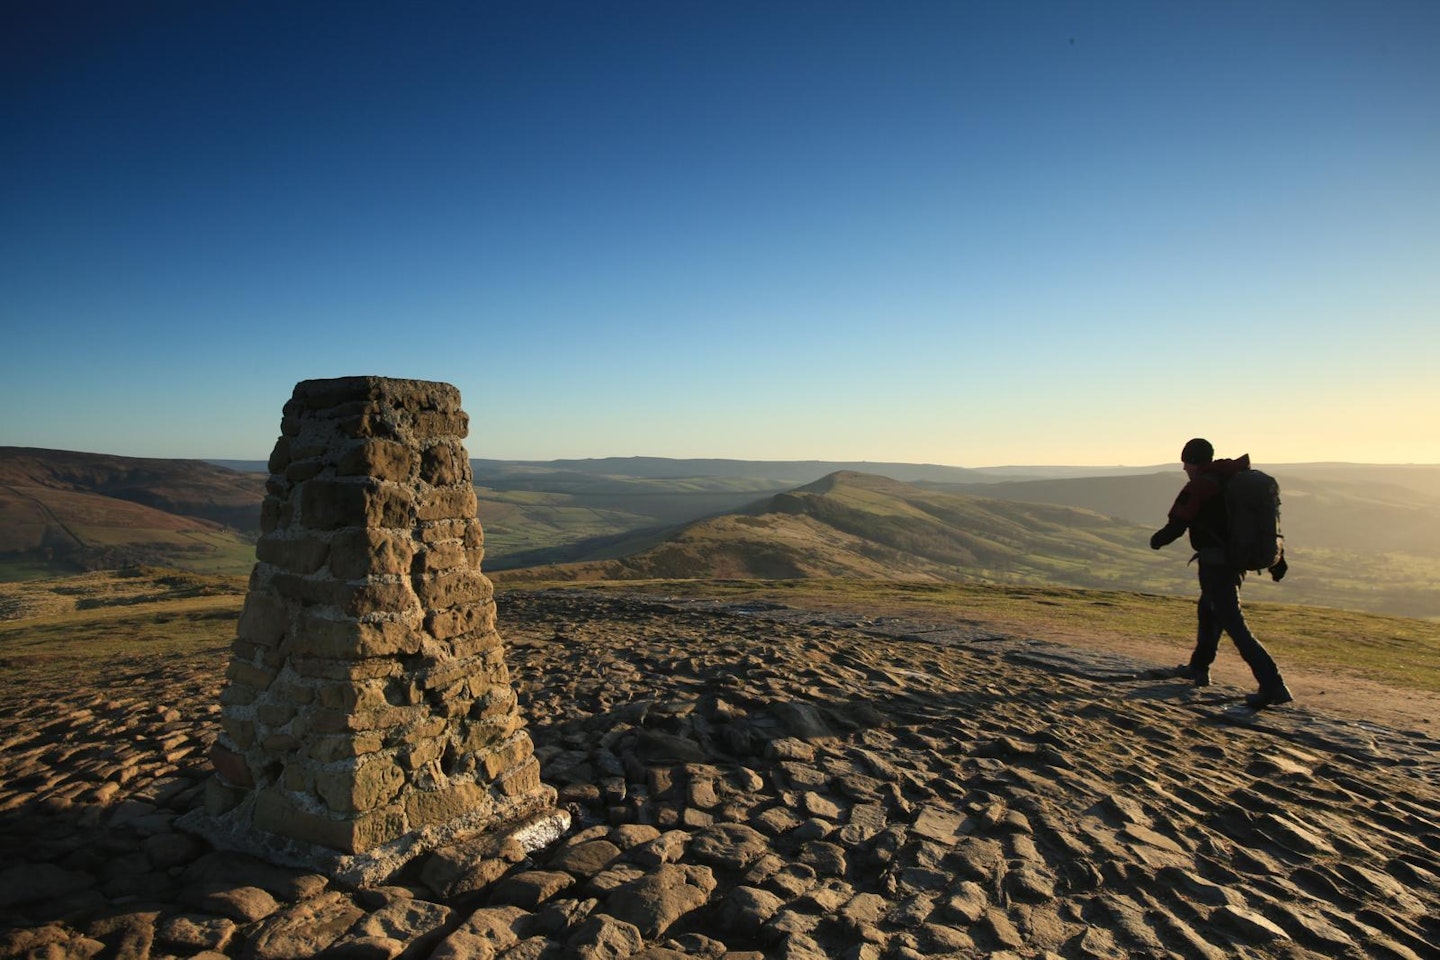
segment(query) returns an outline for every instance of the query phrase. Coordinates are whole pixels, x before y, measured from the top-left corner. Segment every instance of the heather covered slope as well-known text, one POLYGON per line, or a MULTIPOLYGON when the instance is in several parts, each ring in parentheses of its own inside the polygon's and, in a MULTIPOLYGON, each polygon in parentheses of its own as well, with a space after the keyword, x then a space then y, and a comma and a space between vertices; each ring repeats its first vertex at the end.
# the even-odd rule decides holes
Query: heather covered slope
POLYGON ((253 561, 253 546, 242 533, 258 526, 258 506, 263 493, 263 478, 231 471, 199 461, 155 460, 0 446, 0 565, 13 571, 56 572, 157 563, 236 573, 253 561))

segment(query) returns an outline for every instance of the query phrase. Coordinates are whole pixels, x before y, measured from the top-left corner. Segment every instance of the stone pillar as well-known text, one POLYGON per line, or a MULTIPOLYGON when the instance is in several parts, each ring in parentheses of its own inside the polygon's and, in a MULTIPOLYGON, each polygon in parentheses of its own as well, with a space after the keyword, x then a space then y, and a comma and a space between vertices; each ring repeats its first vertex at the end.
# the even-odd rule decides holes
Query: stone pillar
POLYGON ((216 773, 207 795, 211 840, 360 882, 377 881, 422 852, 465 835, 532 825, 536 847, 567 829, 568 818, 554 808, 555 791, 543 785, 507 670, 490 581, 481 572, 483 542, 465 439, 469 427, 457 389, 449 384, 374 377, 299 382, 284 413, 262 512, 262 534, 222 696, 221 731, 212 754, 216 773))

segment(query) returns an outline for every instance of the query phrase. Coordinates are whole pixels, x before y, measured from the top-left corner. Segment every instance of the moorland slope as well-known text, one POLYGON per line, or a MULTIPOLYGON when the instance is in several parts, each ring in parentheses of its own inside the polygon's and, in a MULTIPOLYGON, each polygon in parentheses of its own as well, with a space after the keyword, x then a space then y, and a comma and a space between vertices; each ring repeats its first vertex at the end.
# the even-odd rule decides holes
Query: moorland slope
MULTIPOLYGON (((762 499, 742 511, 697 521, 660 538, 597 542, 598 557, 579 562, 534 566, 523 574, 528 579, 591 580, 860 577, 881 580, 971 580, 1176 593, 1192 592, 1195 585, 1183 543, 1159 554, 1147 546, 1153 528, 1081 507, 956 493, 864 474, 840 472, 803 487, 762 499)), ((1411 616, 1440 616, 1440 591, 1428 573, 1437 566, 1423 557, 1370 559, 1361 553, 1288 545, 1291 573, 1281 585, 1256 576, 1247 583, 1247 598, 1313 604, 1411 616)), ((507 563, 495 565, 497 575, 508 576, 507 563)), ((1127 485, 1150 478, 1114 478, 1127 485)), ((1173 477, 1165 487, 1173 497, 1173 477)))
POLYGON ((242 533, 257 528, 265 478, 217 467, 202 461, 131 458, 30 448, 0 447, 0 563, 54 572, 110 568, 139 563, 183 564, 187 559, 215 568, 234 572, 240 559, 254 548, 242 533))
MULTIPOLYGON (((899 464, 890 480, 851 470, 834 471, 843 484, 812 473, 835 463, 612 459, 546 463, 473 460, 489 571, 566 565, 565 576, 601 576, 977 578, 1188 593, 1194 588, 1178 544, 1162 555, 1150 555, 1145 542, 1171 502, 1180 478, 1176 471, 1095 476, 1089 468, 1005 468, 970 470, 899 464), (598 573, 582 565, 606 561, 598 573)), ((212 572, 247 572, 265 476, 193 461, 143 460, 59 451, 0 449, 0 581, 141 563, 212 572)), ((1281 480, 1290 575, 1281 589, 1259 579, 1246 595, 1407 616, 1440 617, 1440 467, 1309 464, 1273 468, 1281 480)))

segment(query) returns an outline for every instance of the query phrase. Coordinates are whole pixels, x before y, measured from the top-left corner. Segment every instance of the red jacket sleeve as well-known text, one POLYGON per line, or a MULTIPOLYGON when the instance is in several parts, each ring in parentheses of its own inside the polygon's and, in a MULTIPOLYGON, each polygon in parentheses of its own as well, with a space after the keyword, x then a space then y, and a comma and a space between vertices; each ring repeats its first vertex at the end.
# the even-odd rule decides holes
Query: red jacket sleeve
POLYGON ((1190 480, 1180 492, 1170 510, 1168 516, 1171 520, 1182 521, 1187 524, 1195 519, 1204 503, 1221 491, 1220 485, 1211 475, 1201 475, 1190 480))

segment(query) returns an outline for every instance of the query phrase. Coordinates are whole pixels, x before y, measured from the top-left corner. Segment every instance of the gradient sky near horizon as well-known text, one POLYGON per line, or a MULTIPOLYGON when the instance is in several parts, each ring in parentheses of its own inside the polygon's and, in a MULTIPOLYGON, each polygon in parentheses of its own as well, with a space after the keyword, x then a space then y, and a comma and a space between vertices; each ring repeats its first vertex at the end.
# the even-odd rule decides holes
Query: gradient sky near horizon
POLYGON ((646 456, 930 462, 957 465, 1167 463, 1193 434, 1259 461, 1440 462, 1440 5, 1433 2, 708 2, 207 2, 14 0, 0 14, 0 444, 155 457, 265 458, 296 381, 361 373, 454 382, 471 416, 470 455, 504 459, 646 456))

